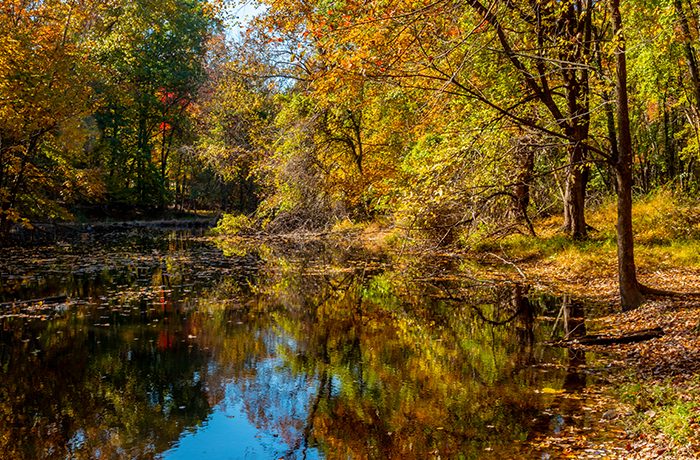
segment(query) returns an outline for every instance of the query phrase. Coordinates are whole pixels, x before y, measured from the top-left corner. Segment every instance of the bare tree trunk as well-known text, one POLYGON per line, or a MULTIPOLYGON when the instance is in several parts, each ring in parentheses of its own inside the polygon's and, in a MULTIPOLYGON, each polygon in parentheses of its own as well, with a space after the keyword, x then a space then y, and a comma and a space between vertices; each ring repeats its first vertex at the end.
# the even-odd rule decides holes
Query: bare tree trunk
POLYGON ((567 171, 567 176, 564 203, 564 227, 569 235, 574 239, 585 239, 587 236, 587 225, 585 219, 585 192, 586 184, 583 165, 584 155, 584 149, 576 145, 572 145, 569 157, 570 165, 567 171))
POLYGON ((534 227, 528 215, 528 208, 530 204, 530 190, 533 179, 535 159, 535 152, 533 147, 528 144, 528 138, 518 140, 520 144, 516 149, 516 156, 517 172, 515 180, 513 206, 511 212, 515 216, 516 220, 524 222, 532 236, 537 236, 534 227))
POLYGON ((632 166, 633 160, 627 89, 627 77, 625 44, 622 28, 622 20, 619 8, 619 0, 611 0, 611 11, 613 22, 613 34, 617 37, 618 43, 615 53, 616 59, 617 120, 618 124, 618 151, 619 155, 614 164, 617 178, 618 189, 617 202, 617 247, 619 286, 622 309, 626 311, 637 307, 644 301, 636 275, 632 222, 632 166))

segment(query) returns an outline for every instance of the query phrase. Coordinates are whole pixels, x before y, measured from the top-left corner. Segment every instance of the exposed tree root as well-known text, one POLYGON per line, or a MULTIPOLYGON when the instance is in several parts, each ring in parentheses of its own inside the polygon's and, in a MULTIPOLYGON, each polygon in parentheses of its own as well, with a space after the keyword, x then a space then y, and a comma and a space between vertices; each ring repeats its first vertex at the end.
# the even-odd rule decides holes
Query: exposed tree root
POLYGON ((574 344, 587 345, 605 345, 622 344, 635 343, 649 340, 663 336, 664 332, 662 328, 658 327, 657 328, 640 330, 626 334, 616 336, 602 335, 587 335, 579 338, 557 342, 556 344, 567 346, 574 344))
POLYGON ((660 289, 647 286, 639 282, 639 288, 642 294, 646 296, 659 297, 685 297, 700 298, 700 292, 688 292, 690 293, 674 291, 660 289))

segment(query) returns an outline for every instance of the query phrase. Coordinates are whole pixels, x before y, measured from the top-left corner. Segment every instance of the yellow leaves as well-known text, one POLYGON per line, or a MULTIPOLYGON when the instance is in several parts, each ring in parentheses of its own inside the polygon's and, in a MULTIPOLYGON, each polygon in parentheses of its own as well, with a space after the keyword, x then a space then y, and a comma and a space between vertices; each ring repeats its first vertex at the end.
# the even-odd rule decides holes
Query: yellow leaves
POLYGON ((560 394, 565 393, 565 390, 561 389, 556 389, 548 387, 545 387, 540 390, 535 390, 536 393, 549 394, 560 394))

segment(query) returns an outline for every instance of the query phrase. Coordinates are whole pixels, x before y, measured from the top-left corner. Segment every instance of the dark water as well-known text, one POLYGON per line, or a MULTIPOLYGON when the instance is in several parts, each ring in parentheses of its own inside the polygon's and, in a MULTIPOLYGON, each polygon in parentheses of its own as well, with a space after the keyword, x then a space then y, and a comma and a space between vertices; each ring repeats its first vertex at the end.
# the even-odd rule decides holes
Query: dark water
POLYGON ((593 381, 594 358, 573 351, 540 344, 552 337, 552 322, 537 317, 557 315, 558 306, 521 286, 474 283, 455 276, 439 264, 396 267, 375 256, 349 255, 341 251, 314 251, 314 260, 262 247, 254 253, 225 256, 221 250, 193 234, 142 231, 92 236, 48 248, 4 249, 0 263, 0 457, 15 459, 61 458, 266 459, 291 458, 539 458, 551 454, 534 440, 569 430, 591 430, 601 415, 586 408, 585 390, 593 381))

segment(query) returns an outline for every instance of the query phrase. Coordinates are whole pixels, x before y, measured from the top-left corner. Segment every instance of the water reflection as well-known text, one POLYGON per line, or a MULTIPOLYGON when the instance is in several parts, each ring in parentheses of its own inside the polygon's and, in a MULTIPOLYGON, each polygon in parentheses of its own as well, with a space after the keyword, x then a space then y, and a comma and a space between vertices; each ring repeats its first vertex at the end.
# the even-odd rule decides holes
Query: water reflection
POLYGON ((0 320, 0 448, 10 458, 405 458, 516 456, 532 451, 526 442, 542 432, 562 429, 551 424, 555 413, 569 420, 582 409, 540 390, 547 387, 575 391, 587 382, 578 371, 585 358, 560 349, 539 345, 551 335, 551 328, 536 320, 542 306, 528 299, 526 286, 466 286, 462 283, 421 282, 404 270, 387 270, 376 258, 348 257, 347 253, 330 251, 312 261, 275 255, 227 257, 204 243, 172 235, 167 238, 147 238, 136 243, 45 250, 34 258, 41 263, 23 262, 21 273, 4 270, 2 294, 4 300, 66 294, 72 305, 52 309, 53 315, 32 315, 23 307, 0 320))

